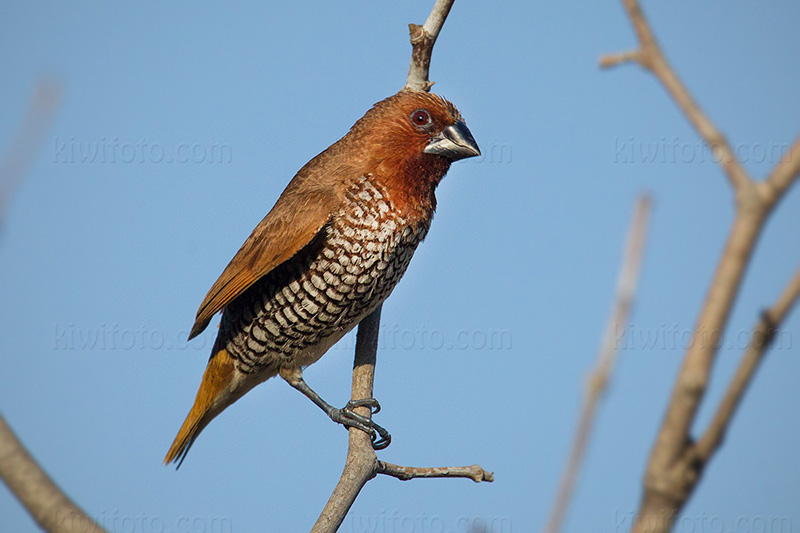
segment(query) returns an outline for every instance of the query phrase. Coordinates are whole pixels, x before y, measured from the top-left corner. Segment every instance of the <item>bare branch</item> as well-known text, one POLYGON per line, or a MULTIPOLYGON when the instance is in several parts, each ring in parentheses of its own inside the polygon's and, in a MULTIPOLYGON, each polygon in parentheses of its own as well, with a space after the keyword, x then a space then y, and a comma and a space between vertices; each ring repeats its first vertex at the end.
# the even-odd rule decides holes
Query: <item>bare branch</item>
POLYGON ((429 71, 433 47, 453 4, 454 0, 437 0, 428 18, 423 26, 415 24, 409 24, 410 39, 412 46, 412 53, 407 80, 405 88, 411 90, 429 92, 434 82, 429 81, 429 71))
POLYGON ((377 473, 391 476, 404 481, 416 478, 442 478, 446 477, 457 478, 469 478, 476 482, 494 482, 493 473, 488 472, 478 465, 459 467, 409 467, 378 461, 377 473))
MULTIPOLYGON (((477 481, 493 481, 493 475, 477 465, 469 467, 448 467, 430 468, 406 467, 378 461, 369 436, 361 430, 350 428, 348 452, 345 467, 338 483, 313 528, 311 533, 323 533, 336 532, 364 485, 379 473, 396 477, 403 480, 427 477, 465 477, 477 481)), ((409 24, 412 46, 412 56, 407 83, 405 89, 429 92, 432 83, 428 81, 428 77, 432 48, 451 8, 454 0, 438 0, 424 26, 409 24)), ((360 322, 358 328, 351 398, 355 400, 372 398, 381 306, 360 322)), ((356 412, 368 418, 372 415, 367 407, 359 407, 356 412)))
MULTIPOLYGON (((0 476, 14 495, 43 530, 54 532, 99 532, 103 530, 61 491, 27 451, 0 415, 0 476)), ((61 101, 61 86, 53 81, 40 81, 37 85, 18 131, 10 143, 0 164, 0 221, 12 195, 33 164, 46 134, 50 126, 61 101)))
MULTIPOLYGON (((708 385, 718 349, 720 337, 724 334, 730 314, 757 241, 769 216, 778 202, 796 180, 800 167, 800 139, 795 142, 788 157, 779 163, 764 182, 755 183, 742 168, 725 138, 700 109, 665 59, 642 12, 637 0, 622 0, 640 43, 640 50, 601 58, 601 65, 606 67, 633 60, 655 75, 703 139, 719 152, 720 163, 736 193, 736 215, 694 329, 694 336, 678 373, 667 410, 649 459, 645 476, 645 489, 633 532, 667 532, 696 487, 706 463, 717 447, 733 414, 744 385, 736 382, 718 413, 719 427, 709 427, 701 448, 693 444, 691 429, 708 385)), ((746 354, 743 365, 750 364, 757 354, 746 354)))
POLYGON ((766 352, 773 343, 775 334, 800 297, 800 267, 772 308, 763 312, 755 327, 747 349, 712 420, 703 435, 696 444, 696 455, 703 461, 708 461, 712 455, 721 444, 733 416, 744 394, 752 380, 766 352))
MULTIPOLYGON (((347 458, 343 472, 337 485, 313 528, 311 533, 336 532, 359 493, 368 480, 374 478, 378 462, 368 434, 356 428, 350 428, 347 458)), ((371 398, 373 394, 373 387, 379 331, 381 307, 379 307, 359 323, 357 336, 351 396, 352 400, 371 398)), ((355 412, 369 418, 371 414, 370 408, 358 407, 355 412)))
POLYGON ((584 403, 567 465, 564 472, 556 499, 545 532, 556 533, 560 531, 569 505, 594 423, 596 411, 600 400, 607 387, 619 349, 619 331, 624 329, 634 296, 643 254, 651 203, 649 196, 641 196, 637 202, 630 226, 624 255, 617 283, 617 293, 605 331, 595 368, 592 372, 587 383, 584 403))
POLYGON ((628 51, 604 55, 600 57, 599 62, 601 68, 612 68, 626 63, 635 62, 640 62, 640 50, 631 50, 633 51, 628 51))
POLYGON ((732 308, 766 215, 759 211, 738 212, 695 326, 694 337, 686 354, 675 384, 670 403, 650 461, 660 464, 659 469, 668 470, 673 463, 678 462, 685 451, 694 419, 706 390, 719 344, 717 340, 723 335, 732 308))
POLYGON ((700 108, 665 58, 646 20, 637 0, 622 0, 637 35, 640 47, 638 51, 605 56, 600 59, 600 66, 606 68, 625 62, 635 61, 655 75, 699 134, 717 154, 720 164, 733 188, 738 191, 753 186, 752 181, 739 162, 727 140, 700 108))
POLYGON ((750 200, 740 205, 696 323, 691 344, 687 351, 675 382, 668 407, 650 456, 645 476, 645 493, 633 532, 668 532, 676 516, 693 492, 701 475, 704 463, 698 460, 692 443, 691 428, 709 383, 719 344, 718 340, 724 334, 730 314, 757 241, 770 210, 756 199, 755 189, 750 189, 746 196, 750 200))
POLYGON ((100 532, 105 531, 68 498, 40 467, 18 439, 2 417, 0 415, 0 476, 11 491, 43 530, 50 532, 67 533, 100 532))
MULTIPOLYGON (((377 457, 368 434, 355 428, 350 428, 348 452, 345 467, 338 483, 312 530, 312 533, 331 533, 337 531, 356 498, 366 483, 380 473, 406 480, 414 478, 433 477, 467 477, 477 482, 484 481, 493 482, 493 476, 477 465, 469 467, 448 467, 430 468, 406 467, 378 461, 377 457)), ((379 307, 362 321, 358 327, 351 399, 356 400, 372 397, 381 308, 379 307)), ((358 413, 368 418, 372 415, 367 407, 360 407, 358 413)))
MULTIPOLYGON (((670 530, 680 511, 693 493, 708 461, 719 446, 743 393, 767 347, 752 352, 752 346, 745 355, 709 427, 699 442, 694 444, 691 434, 691 428, 707 387, 719 338, 724 330, 733 301, 741 283, 741 275, 749 262, 750 254, 763 225, 763 219, 753 220, 739 214, 736 219, 709 293, 695 329, 694 338, 675 383, 666 414, 650 456, 645 476, 645 490, 633 529, 634 533, 666 533, 670 530)), ((763 330, 764 335, 774 328, 769 323, 783 317, 796 297, 796 277, 774 309, 762 317, 765 325, 756 327, 754 338, 763 330)))

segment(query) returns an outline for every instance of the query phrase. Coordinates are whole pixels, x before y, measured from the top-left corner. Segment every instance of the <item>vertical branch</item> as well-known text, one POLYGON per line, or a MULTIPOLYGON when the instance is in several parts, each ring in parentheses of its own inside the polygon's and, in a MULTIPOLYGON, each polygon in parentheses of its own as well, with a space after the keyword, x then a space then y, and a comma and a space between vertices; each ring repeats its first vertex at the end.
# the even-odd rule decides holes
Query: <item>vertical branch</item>
POLYGON ((599 402, 606 389, 612 373, 619 349, 620 327, 623 331, 632 305, 641 265, 651 204, 649 197, 643 195, 637 201, 630 227, 622 263, 617 282, 616 297, 606 327, 596 366, 589 378, 582 410, 566 468, 564 472, 545 532, 554 533, 560 531, 569 506, 594 423, 599 402))
MULTIPOLYGON (((378 462, 376 454, 372 447, 370 438, 368 434, 356 428, 350 428, 348 451, 344 470, 330 498, 311 531, 313 533, 336 532, 356 498, 368 480, 375 476, 378 462)), ((351 399, 356 400, 372 397, 380 321, 381 305, 359 323, 356 344, 351 399)), ((355 412, 369 418, 371 414, 370 408, 358 407, 355 412)))
POLYGON ((454 0, 437 0, 434 7, 424 25, 409 24, 410 39, 412 46, 412 55, 405 89, 428 92, 434 83, 428 80, 433 47, 453 4, 454 0))
POLYGON ((11 491, 43 530, 51 532, 66 533, 89 533, 105 531, 98 525, 64 494, 27 451, 0 415, 0 476, 11 491))
MULTIPOLYGON (((493 482, 493 475, 478 465, 467 467, 406 467, 378 461, 369 434, 350 427, 348 451, 343 472, 330 498, 312 529, 312 533, 332 533, 337 531, 358 495, 367 482, 378 474, 388 475, 403 480, 419 478, 459 477, 471 479, 476 482, 493 482)), ((428 91, 433 84, 428 79, 432 48, 451 8, 454 0, 437 0, 424 26, 410 24, 412 56, 405 90, 428 91)), ((352 387, 351 400, 372 398, 381 306, 360 322, 358 328, 352 387)), ((371 417, 370 409, 361 406, 356 412, 366 417, 371 417)))

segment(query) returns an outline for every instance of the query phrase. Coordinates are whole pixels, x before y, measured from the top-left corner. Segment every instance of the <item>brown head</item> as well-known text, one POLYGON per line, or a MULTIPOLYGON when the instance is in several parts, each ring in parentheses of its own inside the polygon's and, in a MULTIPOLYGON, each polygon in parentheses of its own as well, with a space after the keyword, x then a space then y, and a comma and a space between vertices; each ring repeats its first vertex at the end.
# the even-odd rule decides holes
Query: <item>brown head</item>
POLYGON ((460 114, 452 103, 434 94, 404 90, 375 104, 351 129, 346 139, 360 148, 368 169, 394 193, 395 200, 430 210, 435 207, 434 189, 446 173, 452 161, 480 155, 480 150, 460 114))

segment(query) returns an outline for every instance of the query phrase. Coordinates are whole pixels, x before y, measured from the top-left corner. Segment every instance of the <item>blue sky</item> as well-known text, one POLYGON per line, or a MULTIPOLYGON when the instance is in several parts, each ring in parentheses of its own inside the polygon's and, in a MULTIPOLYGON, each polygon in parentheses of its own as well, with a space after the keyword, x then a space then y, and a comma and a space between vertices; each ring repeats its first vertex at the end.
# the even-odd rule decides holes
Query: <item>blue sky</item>
MULTIPOLYGON (((310 528, 340 476, 347 435, 287 384, 274 379, 250 393, 206 428, 179 472, 160 463, 191 404, 207 360, 215 327, 188 344, 184 340, 199 302, 222 269, 301 165, 342 135, 373 104, 404 85, 410 51, 405 24, 424 21, 433 2, 238 3, 150 2, 132 4, 28 2, 4 5, 0 19, 0 147, 9 145, 39 78, 56 79, 63 85, 63 101, 38 158, 7 210, 0 236, 0 292, 3 296, 0 410, 42 465, 92 515, 116 531, 302 531, 310 528), (104 146, 118 155, 113 159, 90 155, 104 146)), ((384 409, 377 418, 393 434, 392 446, 378 455, 389 462, 423 466, 479 463, 496 474, 494 485, 458 480, 372 480, 357 501, 341 531, 465 531, 471 521, 495 523, 495 531, 538 531, 547 518, 581 403, 582 385, 596 354, 612 295, 626 229, 636 195, 649 190, 655 202, 640 289, 619 366, 602 407, 566 530, 584 533, 627 530, 638 502, 643 468, 683 351, 681 337, 691 329, 732 217, 729 186, 708 152, 655 80, 633 66, 601 72, 597 57, 635 46, 634 36, 618 2, 456 2, 433 54, 434 90, 456 103, 486 155, 455 164, 439 188, 437 215, 408 272, 385 306, 375 391, 384 409)), ((795 67, 800 6, 792 0, 709 2, 675 1, 643 4, 666 53, 701 105, 728 136, 748 170, 761 178, 800 132, 800 75, 795 67)), ((719 455, 714 458, 676 531, 777 531, 770 523, 800 528, 799 388, 800 316, 794 312, 754 383, 719 455)), ((795 187, 769 222, 745 281, 699 422, 706 422, 738 361, 744 333, 800 265, 800 193, 795 187)), ((349 394, 353 339, 349 336, 306 372, 306 378, 329 402, 343 405, 349 394)), ((5 488, 0 488, 0 530, 31 531, 35 526, 5 488)))

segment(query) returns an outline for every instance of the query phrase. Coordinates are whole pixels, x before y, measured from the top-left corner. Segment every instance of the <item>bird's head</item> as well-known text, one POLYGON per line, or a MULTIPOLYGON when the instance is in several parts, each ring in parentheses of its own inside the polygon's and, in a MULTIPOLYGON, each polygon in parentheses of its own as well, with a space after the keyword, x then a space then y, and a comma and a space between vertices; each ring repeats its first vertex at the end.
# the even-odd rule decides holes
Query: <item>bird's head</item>
POLYGON ((363 151, 362 155, 370 171, 391 182, 390 186, 397 192, 404 192, 406 197, 414 203, 427 205, 432 209, 435 204, 434 189, 454 161, 480 155, 480 149, 455 106, 444 98, 429 93, 403 90, 398 93, 377 103, 353 127, 348 135, 363 151))
POLYGON ((365 116, 355 124, 352 131, 368 136, 373 149, 377 148, 381 155, 401 155, 413 158, 423 157, 424 154, 443 158, 450 162, 480 155, 480 149, 457 109, 452 103, 437 95, 418 91, 403 90, 398 93, 377 103, 365 116))

